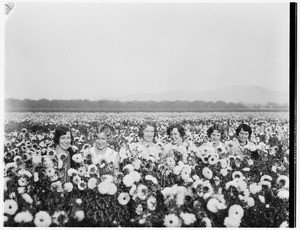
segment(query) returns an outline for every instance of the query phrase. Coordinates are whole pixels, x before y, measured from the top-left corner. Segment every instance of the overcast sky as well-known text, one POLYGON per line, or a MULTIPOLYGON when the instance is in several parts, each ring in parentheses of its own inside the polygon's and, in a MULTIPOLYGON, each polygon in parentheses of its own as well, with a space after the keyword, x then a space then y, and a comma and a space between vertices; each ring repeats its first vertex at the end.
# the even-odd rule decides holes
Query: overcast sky
POLYGON ((6 17, 5 30, 5 98, 28 99, 95 99, 112 98, 139 92, 156 93, 181 89, 202 90, 211 90, 236 85, 250 86, 254 85, 271 90, 289 91, 289 3, 144 3, 23 3, 17 2, 11 13, 6 17))

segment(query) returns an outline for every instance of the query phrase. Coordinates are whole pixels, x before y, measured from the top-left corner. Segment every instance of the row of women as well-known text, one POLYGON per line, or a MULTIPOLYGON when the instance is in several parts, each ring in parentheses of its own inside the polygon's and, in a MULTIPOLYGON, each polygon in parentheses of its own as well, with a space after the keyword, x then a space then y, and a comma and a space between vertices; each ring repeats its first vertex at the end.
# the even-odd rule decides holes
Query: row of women
MULTIPOLYGON (((184 127, 180 124, 172 124, 167 129, 167 134, 171 141, 164 146, 160 146, 154 141, 157 136, 158 131, 155 123, 151 122, 146 122, 140 125, 139 134, 139 141, 135 143, 130 143, 131 147, 135 147, 139 149, 141 156, 146 159, 151 156, 153 160, 164 159, 168 157, 174 157, 174 149, 180 149, 181 158, 184 163, 187 163, 188 154, 186 150, 187 146, 185 139, 186 133, 184 127)), ((103 159, 108 163, 113 163, 115 170, 118 170, 121 160, 119 153, 109 146, 113 137, 113 127, 109 125, 104 125, 97 128, 94 138, 94 144, 87 152, 92 155, 92 162, 95 164, 100 163, 103 159)), ((64 161, 65 176, 67 177, 67 171, 71 168, 76 168, 75 163, 72 159, 73 152, 71 146, 73 142, 73 136, 71 130, 65 127, 56 128, 54 135, 54 142, 56 146, 57 155, 62 154, 69 156, 64 161)), ((231 151, 242 156, 245 154, 244 149, 246 145, 255 145, 249 140, 252 132, 250 125, 244 124, 240 124, 236 130, 237 140, 232 143, 231 151)), ((222 140, 224 136, 224 128, 216 123, 207 130, 207 135, 210 141, 202 145, 215 148, 216 150, 224 147, 222 140)))

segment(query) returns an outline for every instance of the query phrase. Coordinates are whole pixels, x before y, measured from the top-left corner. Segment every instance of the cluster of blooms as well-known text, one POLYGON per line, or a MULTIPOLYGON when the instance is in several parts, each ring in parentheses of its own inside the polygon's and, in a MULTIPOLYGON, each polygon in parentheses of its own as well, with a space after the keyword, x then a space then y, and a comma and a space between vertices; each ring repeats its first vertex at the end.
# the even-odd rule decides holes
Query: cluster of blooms
MULTIPOLYGON (((287 227, 289 219, 289 143, 289 131, 288 114, 284 113, 243 113, 239 114, 221 113, 191 113, 181 114, 169 113, 99 114, 55 113, 51 114, 35 113, 7 113, 5 123, 4 164, 4 226, 66 226, 101 226, 206 227, 287 227), (143 157, 142 150, 133 144, 128 145, 137 139, 139 125, 146 119, 157 120, 158 132, 157 144, 162 147, 169 141, 165 131, 170 123, 181 122, 187 130, 186 145, 187 160, 169 157, 162 161, 155 149, 151 149, 147 157, 143 157), (109 123, 116 129, 114 148, 119 152, 121 160, 120 171, 114 171, 113 166, 103 161, 94 165, 88 150, 92 144, 93 128, 101 123, 109 123), (66 156, 55 152, 52 140, 55 126, 71 124, 74 138, 73 150, 77 153, 71 157, 78 167, 69 169, 67 181, 61 180, 62 162, 66 156), (245 157, 230 155, 228 151, 234 140, 236 127, 245 119, 254 130, 250 140, 256 145, 247 147, 245 157), (223 123, 227 128, 227 135, 224 141, 224 147, 216 151, 211 147, 201 145, 208 140, 206 131, 213 122, 223 123)), ((173 153, 180 155, 182 150, 178 149, 173 153)))

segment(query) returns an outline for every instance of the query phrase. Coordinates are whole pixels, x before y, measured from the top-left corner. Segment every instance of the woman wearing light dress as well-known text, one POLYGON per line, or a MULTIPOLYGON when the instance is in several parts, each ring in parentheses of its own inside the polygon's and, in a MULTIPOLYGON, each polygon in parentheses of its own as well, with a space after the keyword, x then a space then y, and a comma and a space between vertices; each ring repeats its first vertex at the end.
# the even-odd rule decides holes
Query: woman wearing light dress
POLYGON ((157 127, 155 123, 150 121, 145 121, 147 122, 142 123, 139 128, 139 132, 138 137, 139 135, 139 142, 130 144, 130 149, 133 155, 139 158, 156 161, 160 159, 161 149, 155 142, 155 138, 157 137, 157 127))
POLYGON ((231 154, 243 157, 247 156, 246 155, 245 150, 247 149, 251 149, 255 148, 255 144, 254 143, 250 141, 251 133, 252 135, 252 130, 250 126, 246 124, 240 124, 236 130, 237 140, 233 142, 233 143, 229 151, 230 151, 231 154))
POLYGON ((101 164, 101 163, 104 159, 106 163, 112 163, 114 167, 114 169, 118 170, 119 168, 119 155, 116 151, 109 147, 109 145, 112 139, 113 135, 113 128, 109 125, 104 125, 102 126, 97 128, 96 134, 95 134, 93 147, 91 147, 89 152, 92 154, 92 162, 95 164, 101 164))
POLYGON ((164 147, 164 155, 163 153, 164 158, 170 157, 178 159, 184 162, 185 163, 187 163, 188 154, 187 153, 187 145, 184 141, 185 135, 185 131, 184 127, 181 124, 177 123, 170 125, 167 129, 167 134, 171 140, 171 143, 166 144, 164 147))

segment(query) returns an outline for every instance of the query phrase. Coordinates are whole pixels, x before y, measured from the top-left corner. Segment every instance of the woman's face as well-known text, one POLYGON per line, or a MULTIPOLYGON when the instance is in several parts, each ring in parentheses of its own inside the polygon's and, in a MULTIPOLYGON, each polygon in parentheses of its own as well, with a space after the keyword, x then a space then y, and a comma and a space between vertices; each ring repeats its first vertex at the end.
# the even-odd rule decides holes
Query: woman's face
POLYGON ((153 126, 147 126, 143 131, 143 139, 147 142, 152 142, 154 137, 155 130, 153 126))
POLYGON ((238 138, 241 143, 242 143, 246 142, 249 138, 249 132, 247 131, 243 131, 245 130, 241 129, 238 135, 238 138))
POLYGON ((64 150, 67 150, 71 145, 71 134, 72 133, 68 132, 64 135, 60 136, 59 141, 59 147, 64 150))
POLYGON ((96 136, 95 143, 97 148, 101 150, 108 146, 108 139, 105 133, 101 132, 103 133, 98 133, 96 136))
POLYGON ((213 143, 218 143, 219 142, 221 138, 221 134, 219 130, 213 130, 213 132, 211 134, 211 139, 213 143))
POLYGON ((174 144, 178 144, 182 143, 183 140, 182 137, 181 137, 179 132, 177 128, 175 128, 170 132, 170 137, 173 145, 174 144))

